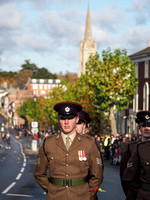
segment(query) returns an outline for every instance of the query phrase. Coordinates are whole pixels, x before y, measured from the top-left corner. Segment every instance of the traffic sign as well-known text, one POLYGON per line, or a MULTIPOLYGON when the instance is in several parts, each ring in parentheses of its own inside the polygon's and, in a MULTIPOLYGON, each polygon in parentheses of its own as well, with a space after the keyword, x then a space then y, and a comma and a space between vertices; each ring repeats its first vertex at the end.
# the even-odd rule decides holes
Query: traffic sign
POLYGON ((38 133, 38 128, 34 127, 32 129, 31 127, 31 132, 34 134, 38 133))
POLYGON ((33 128, 37 128, 38 126, 38 122, 34 121, 31 123, 31 127, 33 128))

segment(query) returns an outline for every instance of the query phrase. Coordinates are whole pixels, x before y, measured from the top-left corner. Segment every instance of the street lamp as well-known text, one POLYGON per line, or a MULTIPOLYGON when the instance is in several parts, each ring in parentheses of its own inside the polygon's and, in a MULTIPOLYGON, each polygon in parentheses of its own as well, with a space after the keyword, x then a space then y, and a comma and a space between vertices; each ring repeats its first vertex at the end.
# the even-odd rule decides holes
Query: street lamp
POLYGON ((36 119, 36 102, 37 98, 35 94, 34 99, 34 122, 36 119))

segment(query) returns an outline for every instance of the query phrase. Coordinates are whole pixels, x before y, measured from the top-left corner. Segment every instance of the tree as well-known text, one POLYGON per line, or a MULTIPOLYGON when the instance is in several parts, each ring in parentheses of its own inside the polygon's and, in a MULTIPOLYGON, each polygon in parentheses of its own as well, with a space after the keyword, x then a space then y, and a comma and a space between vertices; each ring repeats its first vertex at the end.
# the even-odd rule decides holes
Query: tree
POLYGON ((58 77, 54 74, 50 73, 47 69, 43 67, 44 68, 38 68, 36 72, 34 72, 32 78, 36 78, 51 79, 55 79, 58 77))
POLYGON ((23 69, 25 70, 22 70, 15 75, 14 78, 16 82, 16 84, 21 85, 26 84, 29 77, 32 77, 32 71, 28 69, 23 69))
MULTIPOLYGON (((34 114, 35 114, 34 110, 35 112, 34 107, 35 109, 34 104, 34 100, 32 99, 28 99, 28 100, 21 103, 20 102, 20 106, 17 109, 17 113, 19 117, 24 118, 27 122, 28 120, 28 124, 31 124, 32 121, 34 121, 34 116, 35 118, 34 114)), ((41 115, 42 109, 41 109, 39 104, 39 100, 37 98, 36 105, 36 121, 40 121, 41 119, 41 115)))
POLYGON ((82 75, 79 80, 81 85, 86 88, 86 92, 91 100, 98 113, 105 112, 109 112, 110 123, 112 134, 116 135, 117 133, 116 122, 114 114, 115 107, 122 110, 126 108, 128 104, 132 102, 132 98, 135 93, 135 90, 137 86, 134 65, 130 60, 131 59, 127 56, 127 52, 124 48, 123 50, 117 49, 112 53, 110 47, 106 50, 102 51, 102 59, 101 61, 98 54, 91 56, 86 66, 86 74, 82 75))
POLYGON ((70 83, 72 83, 76 81, 78 77, 76 73, 72 73, 68 71, 63 75, 61 71, 59 74, 58 74, 60 78, 60 79, 65 80, 66 80, 70 83))
POLYGON ((21 66, 22 70, 28 69, 26 70, 31 70, 33 73, 37 71, 38 68, 37 68, 36 64, 32 63, 30 63, 30 60, 25 60, 25 64, 22 64, 21 66))

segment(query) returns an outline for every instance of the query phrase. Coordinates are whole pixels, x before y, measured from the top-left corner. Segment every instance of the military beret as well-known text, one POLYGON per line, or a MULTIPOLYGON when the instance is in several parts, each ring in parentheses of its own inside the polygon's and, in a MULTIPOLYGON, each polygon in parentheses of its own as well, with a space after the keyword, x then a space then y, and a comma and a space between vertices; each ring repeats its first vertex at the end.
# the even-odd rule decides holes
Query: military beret
POLYGON ((71 119, 78 115, 78 111, 79 113, 82 109, 82 105, 79 104, 74 102, 62 102, 55 104, 54 109, 57 113, 58 111, 58 114, 59 118, 64 119, 71 119))
POLYGON ((88 112, 84 110, 82 110, 82 111, 78 113, 79 119, 78 123, 76 124, 82 124, 84 122, 86 125, 90 123, 91 121, 91 119, 88 112))
POLYGON ((150 126, 150 111, 141 111, 137 113, 135 121, 137 122, 135 123, 137 123, 141 126, 150 126))

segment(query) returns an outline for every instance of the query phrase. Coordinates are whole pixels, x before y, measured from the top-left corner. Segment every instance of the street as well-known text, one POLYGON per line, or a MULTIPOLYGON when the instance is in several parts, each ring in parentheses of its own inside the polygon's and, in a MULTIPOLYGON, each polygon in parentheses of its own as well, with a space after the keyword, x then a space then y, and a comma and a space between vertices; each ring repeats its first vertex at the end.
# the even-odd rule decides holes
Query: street
MULTIPOLYGON (((16 134, 13 130, 8 130, 11 134, 11 149, 7 150, 4 146, 0 151, 0 169, 1 173, 0 180, 0 200, 24 200, 28 199, 39 200, 46 200, 46 195, 44 192, 36 182, 33 176, 33 172, 35 164, 36 156, 36 152, 31 151, 31 140, 27 137, 22 136, 22 138, 18 139, 15 138, 16 134)), ((102 184, 99 188, 103 191, 98 193, 98 200, 107 200, 111 199, 118 200, 124 200, 125 198, 123 191, 121 187, 119 173, 119 166, 110 165, 110 162, 104 160, 104 179, 102 184)))
POLYGON ((119 173, 120 167, 117 165, 111 165, 109 160, 105 161, 104 159, 104 179, 102 185, 100 187, 102 190, 102 192, 98 192, 98 199, 101 200, 112 200, 110 199, 117 200, 125 200, 125 196, 121 186, 120 178, 119 173))

